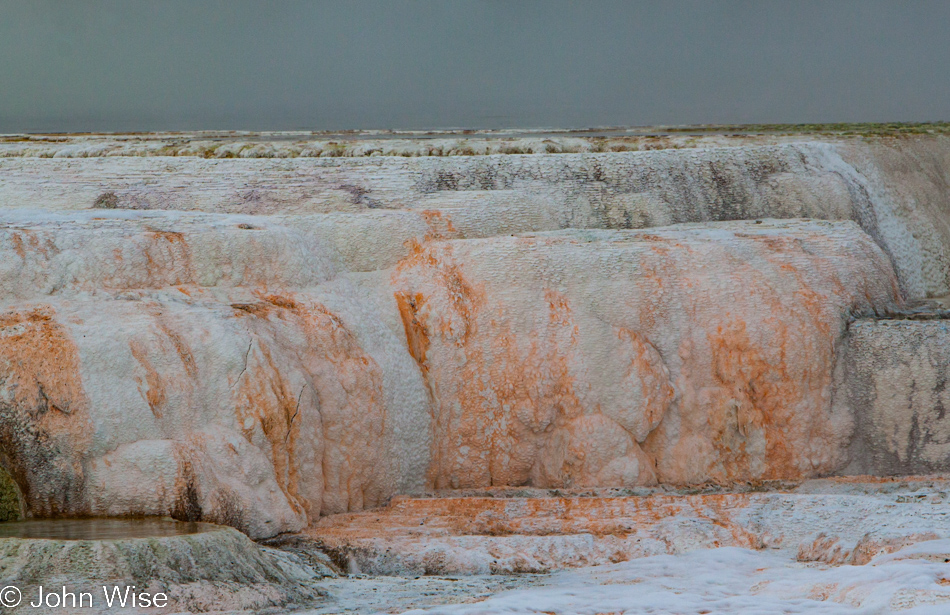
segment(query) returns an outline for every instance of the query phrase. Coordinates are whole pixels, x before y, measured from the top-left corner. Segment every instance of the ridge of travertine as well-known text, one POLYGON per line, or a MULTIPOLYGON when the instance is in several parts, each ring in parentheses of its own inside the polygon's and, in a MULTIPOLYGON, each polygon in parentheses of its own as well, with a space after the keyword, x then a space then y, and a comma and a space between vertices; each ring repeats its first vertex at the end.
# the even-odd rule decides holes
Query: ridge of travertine
POLYGON ((298 214, 338 214, 300 221, 309 231, 336 243, 358 270, 380 269, 392 265, 408 237, 427 234, 450 239, 571 228, 641 228, 677 223, 744 219, 801 217, 855 220, 890 256, 908 299, 950 295, 950 213, 946 196, 950 188, 950 136, 909 136, 900 138, 807 140, 737 146, 606 153, 423 157, 255 159, 207 159, 190 157, 0 158, 0 208, 59 210, 101 208, 177 210, 264 215, 295 219, 298 214))
POLYGON ((841 394, 847 374, 840 359, 852 318, 887 313, 905 301, 950 294, 949 138, 921 136, 896 139, 795 142, 641 152, 426 158, 203 159, 178 157, 0 158, 0 462, 11 472, 32 515, 163 515, 228 523, 257 538, 301 529, 321 516, 379 506, 395 494, 422 490, 528 484, 541 487, 618 486, 806 478, 845 471, 861 451, 853 445, 859 406, 841 394))
POLYGON ((265 133, 241 135, 224 134, 181 133, 177 134, 123 135, 0 135, 0 157, 57 158, 146 157, 193 157, 214 159, 412 157, 427 157, 532 154, 620 152, 754 144, 758 142, 791 141, 797 137, 710 135, 609 135, 597 137, 550 134, 505 136, 433 134, 423 138, 406 135, 339 135, 335 136, 275 134, 265 133))
MULTIPOLYGON (((37 290, 52 287, 42 275, 54 275, 57 289, 20 300, 3 314, 3 437, 9 466, 34 514, 170 514, 232 524, 256 537, 299 529, 320 515, 378 505, 399 490, 435 486, 650 484, 797 477, 832 472, 843 464, 854 417, 831 406, 833 360, 851 313, 872 313, 900 301, 897 283, 885 254, 852 222, 765 221, 692 225, 635 231, 580 231, 417 244, 394 268, 373 274, 340 274, 324 283, 300 288, 240 285, 203 286, 188 278, 136 289, 105 285, 91 291, 59 274, 57 238, 34 243, 53 256, 30 280, 37 290)), ((205 249, 185 226, 166 228, 145 241, 98 254, 97 270, 145 280, 150 272, 239 272, 240 240, 218 250, 205 249)))
POLYGON ((282 551, 259 546, 235 529, 198 524, 197 532, 168 536, 120 537, 76 539, 25 537, 0 537, 0 579, 8 586, 16 587, 24 599, 18 606, 4 603, 4 613, 25 614, 41 610, 55 611, 57 606, 72 612, 101 613, 136 612, 124 588, 131 586, 136 593, 147 592, 149 599, 159 593, 165 604, 159 608, 177 612, 258 612, 316 604, 326 598, 326 593, 314 585, 323 576, 318 569, 335 576, 335 572, 282 551), (54 595, 67 591, 76 597, 34 604, 41 592, 54 595), (70 608, 83 592, 86 596, 74 610, 70 608), (124 610, 116 597, 126 597, 124 610), (114 604, 110 609, 108 596, 114 604))
POLYGON ((538 154, 635 151, 718 146, 733 146, 794 141, 804 138, 842 141, 873 137, 898 137, 949 134, 950 126, 947 122, 922 123, 859 123, 796 125, 723 125, 606 127, 582 129, 410 130, 284 131, 211 131, 128 133, 105 133, 0 134, 0 157, 51 157, 175 156, 229 159, 242 158, 355 157, 398 156, 402 157, 507 154, 538 154))
MULTIPOLYGON (((463 491, 428 498, 398 497, 383 509, 329 516, 294 538, 329 553, 340 568, 381 575, 421 575, 543 573, 562 568, 601 565, 660 555, 677 555, 703 549, 730 547, 766 551, 800 561, 836 565, 863 565, 879 555, 895 552, 913 543, 950 538, 950 521, 944 513, 949 486, 945 477, 910 477, 897 481, 876 481, 871 476, 845 479, 816 479, 759 490, 708 489, 704 494, 682 489, 638 489, 636 495, 620 489, 560 490, 484 490, 477 495, 463 491)), ((280 545, 287 536, 272 541, 280 545)))

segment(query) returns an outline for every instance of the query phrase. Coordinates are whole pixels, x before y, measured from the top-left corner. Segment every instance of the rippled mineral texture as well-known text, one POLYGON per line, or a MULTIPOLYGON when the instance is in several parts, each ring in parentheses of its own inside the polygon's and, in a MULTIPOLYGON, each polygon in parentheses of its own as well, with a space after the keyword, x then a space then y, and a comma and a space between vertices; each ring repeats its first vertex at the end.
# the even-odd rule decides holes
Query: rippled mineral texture
POLYGON ((380 575, 545 573, 562 568, 609 564, 662 554, 679 555, 700 549, 730 547, 771 552, 802 562, 818 562, 829 565, 865 565, 875 557, 924 541, 950 538, 950 520, 945 512, 950 484, 944 479, 911 478, 896 480, 813 479, 799 483, 776 483, 754 490, 707 488, 700 491, 670 488, 554 490, 524 489, 462 490, 429 494, 425 497, 398 496, 384 509, 326 517, 305 533, 306 538, 329 553, 341 568, 380 575))
POLYGON ((745 222, 665 227, 637 232, 593 231, 429 244, 396 266, 394 282, 408 340, 434 398, 432 479, 436 488, 483 487, 494 485, 611 486, 790 478, 834 472, 841 464, 852 429, 852 417, 831 409, 832 371, 849 312, 867 313, 898 300, 897 283, 885 254, 852 223, 745 222))
MULTIPOLYGON (((594 139, 576 135, 514 139, 437 136, 428 139, 324 141, 260 135, 247 137, 168 135, 0 138, 0 463, 13 482, 11 509, 30 517, 159 516, 229 525, 256 539, 274 538, 290 550, 331 549, 341 569, 470 573, 539 571, 708 547, 772 548, 779 526, 750 528, 749 511, 804 506, 811 530, 781 544, 804 562, 863 564, 913 543, 947 537, 939 523, 881 533, 822 533, 846 492, 790 497, 747 492, 830 475, 918 475, 948 469, 946 296, 950 295, 950 137, 919 134, 875 137, 735 136, 594 139), (440 552, 405 539, 395 551, 344 526, 385 506, 390 519, 415 506, 423 529, 438 506, 470 511, 478 523, 440 552), (463 492, 509 488, 560 490, 669 489, 669 501, 633 492, 581 502, 572 494, 518 504, 476 500, 463 492), (512 520, 529 508, 541 524, 553 505, 574 511, 549 527, 552 538, 514 544, 486 534, 535 532, 512 520), (429 491, 441 493, 443 504, 400 499, 429 491)), ((870 515, 890 502, 860 499, 870 515)))
MULTIPOLYGON (((294 555, 258 546, 236 530, 204 524, 182 524, 183 531, 139 535, 123 535, 122 521, 110 523, 115 527, 110 533, 107 522, 98 522, 99 532, 83 532, 82 521, 62 521, 75 524, 80 536, 56 536, 56 521, 30 521, 21 531, 28 536, 14 538, 0 533, 0 577, 6 586, 16 588, 24 599, 17 609, 7 603, 8 595, 0 594, 5 612, 18 614, 56 611, 97 613, 144 612, 133 608, 125 588, 133 586, 152 595, 163 593, 166 605, 158 607, 177 612, 244 612, 312 604, 326 597, 312 582, 321 575, 294 555), (41 591, 54 597, 56 601, 37 601, 41 591), (127 608, 122 610, 118 596, 123 596, 127 608), (44 535, 38 526, 44 526, 53 535, 44 535), (65 590, 77 597, 58 597, 65 590), (89 598, 80 602, 81 592, 89 598), (115 603, 109 608, 107 596, 115 603), (38 530, 41 536, 28 537, 38 530)), ((152 533, 162 525, 152 523, 152 533)))
POLYGON ((13 291, 24 298, 2 315, 3 435, 9 466, 34 514, 166 514, 232 524, 258 537, 303 528, 310 518, 379 505, 403 486, 432 484, 437 488, 532 484, 539 486, 618 486, 801 477, 833 472, 844 460, 854 418, 831 408, 832 366, 849 314, 882 309, 898 299, 898 286, 885 254, 853 222, 742 222, 636 231, 590 231, 419 244, 384 277, 362 279, 332 268, 332 256, 301 234, 275 228, 253 230, 162 220, 154 215, 144 221, 90 221, 58 234, 42 226, 5 232, 12 262, 19 246, 36 246, 9 284, 29 279, 32 287, 13 291), (71 265, 97 251, 96 267, 71 265), (67 244, 85 234, 82 253, 67 244))
POLYGON ((852 407, 862 408, 858 437, 854 441, 854 471, 867 474, 892 475, 950 471, 950 421, 945 417, 950 405, 950 392, 947 388, 950 373, 950 320, 861 320, 852 324, 846 353, 847 387, 841 394, 847 397, 852 407))

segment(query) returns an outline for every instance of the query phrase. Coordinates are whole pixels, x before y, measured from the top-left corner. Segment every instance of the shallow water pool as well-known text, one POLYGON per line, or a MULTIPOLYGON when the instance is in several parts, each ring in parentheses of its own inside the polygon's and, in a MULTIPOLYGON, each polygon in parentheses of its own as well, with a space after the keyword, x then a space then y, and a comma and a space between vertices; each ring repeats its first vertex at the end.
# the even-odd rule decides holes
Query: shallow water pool
POLYGON ((181 522, 163 518, 124 519, 102 518, 90 518, 88 519, 39 519, 0 523, 0 538, 42 539, 61 540, 107 540, 168 537, 200 533, 214 530, 218 527, 210 524, 191 522, 181 522))

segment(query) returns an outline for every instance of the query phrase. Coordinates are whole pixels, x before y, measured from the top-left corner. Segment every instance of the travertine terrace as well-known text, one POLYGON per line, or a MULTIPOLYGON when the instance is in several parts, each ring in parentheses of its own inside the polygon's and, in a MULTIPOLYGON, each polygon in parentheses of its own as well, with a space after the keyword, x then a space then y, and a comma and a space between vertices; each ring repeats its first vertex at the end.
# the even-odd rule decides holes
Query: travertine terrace
MULTIPOLYGON (((4 600, 4 612, 21 613, 38 612, 34 602, 42 585, 48 593, 51 588, 66 587, 76 595, 85 592, 89 597, 78 611, 92 613, 115 612, 106 605, 102 586, 122 587, 131 582, 150 594, 164 593, 167 605, 158 607, 180 612, 239 611, 311 604, 324 598, 325 593, 314 586, 313 580, 321 578, 319 569, 289 553, 260 547, 234 529, 199 523, 184 523, 167 520, 34 520, 11 523, 0 527, 0 578, 31 598, 14 609, 4 600)), ((58 607, 72 606, 67 601, 58 607)))
MULTIPOLYGON (((0 138, 0 463, 14 480, 24 513, 32 517, 160 516, 230 525, 252 537, 331 551, 340 565, 388 573, 535 572, 675 552, 676 528, 646 524, 642 506, 665 506, 682 522, 718 501, 750 510, 794 500, 801 516, 828 514, 828 502, 797 499, 812 478, 855 475, 894 476, 948 472, 946 296, 950 295, 950 137, 925 131, 896 135, 719 134, 379 135, 173 135, 0 138), (502 565, 490 549, 448 539, 434 565, 417 539, 401 537, 392 552, 364 529, 394 537, 414 505, 423 526, 453 507, 492 517, 496 533, 526 536, 502 565), (551 516, 550 507, 572 506, 571 520, 547 528, 544 546, 516 519, 551 516), (548 499, 536 493, 512 509, 505 489, 563 490, 548 499), (616 518, 612 542, 577 540, 616 518), (379 527, 364 517, 385 506, 379 527), (698 484, 717 493, 685 495, 698 484), (604 495, 603 489, 655 491, 604 495), (737 493, 760 484, 765 494, 737 493)), ((768 547, 777 528, 722 520, 681 539, 694 546, 768 547)), ((817 561, 855 562, 860 535, 832 539, 797 533, 782 545, 817 561)), ((948 528, 938 524, 905 532, 895 544, 946 537, 948 528)), ((450 531, 469 537, 486 533, 468 526, 450 531)))

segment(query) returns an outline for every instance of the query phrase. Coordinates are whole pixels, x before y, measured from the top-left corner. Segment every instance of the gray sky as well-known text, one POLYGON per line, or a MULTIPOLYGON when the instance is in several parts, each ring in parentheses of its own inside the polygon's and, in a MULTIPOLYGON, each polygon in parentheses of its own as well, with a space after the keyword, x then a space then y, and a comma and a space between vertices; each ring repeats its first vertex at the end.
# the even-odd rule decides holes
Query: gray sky
POLYGON ((601 2, 544 0, 351 1, 161 0, 0 0, 0 132, 226 129, 253 130, 419 128, 581 127, 653 124, 950 120, 950 2, 858 0, 601 2))

